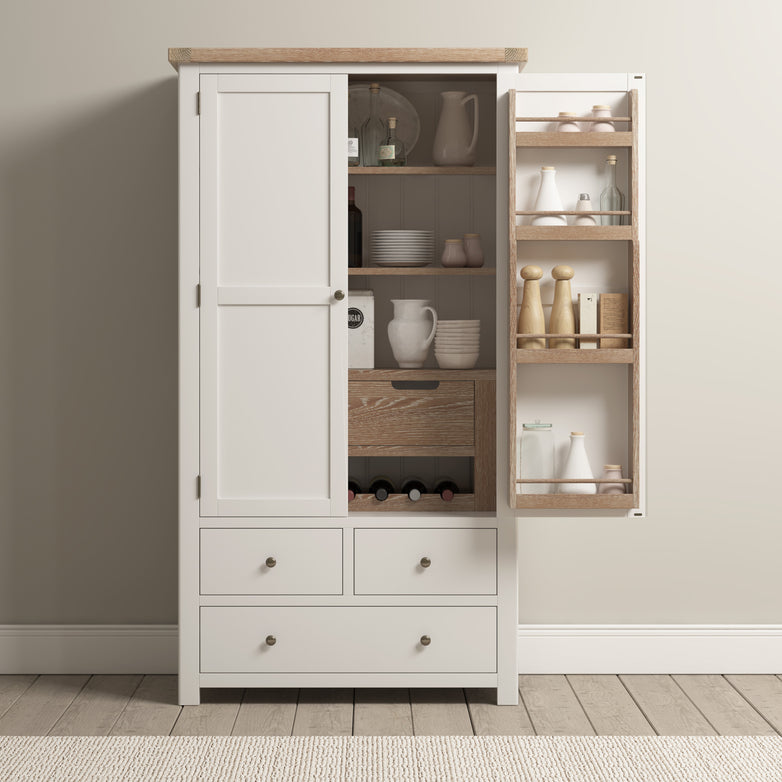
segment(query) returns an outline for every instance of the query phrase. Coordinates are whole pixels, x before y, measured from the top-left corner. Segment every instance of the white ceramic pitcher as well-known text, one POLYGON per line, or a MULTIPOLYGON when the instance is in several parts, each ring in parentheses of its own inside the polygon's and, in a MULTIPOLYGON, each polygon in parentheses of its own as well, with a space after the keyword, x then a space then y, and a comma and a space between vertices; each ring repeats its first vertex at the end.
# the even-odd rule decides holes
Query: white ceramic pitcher
POLYGON ((394 307, 394 317, 388 326, 388 335, 394 357, 401 368, 419 368, 423 366, 435 334, 438 321, 436 311, 429 304, 430 300, 391 300, 394 307), (431 327, 426 316, 427 311, 431 313, 433 321, 431 327))
POLYGON ((479 125, 478 116, 478 100, 477 95, 459 91, 447 91, 441 93, 443 103, 433 145, 433 160, 436 166, 473 166, 477 156, 477 145, 479 125), (470 101, 474 101, 474 123, 471 131, 466 105, 470 101))

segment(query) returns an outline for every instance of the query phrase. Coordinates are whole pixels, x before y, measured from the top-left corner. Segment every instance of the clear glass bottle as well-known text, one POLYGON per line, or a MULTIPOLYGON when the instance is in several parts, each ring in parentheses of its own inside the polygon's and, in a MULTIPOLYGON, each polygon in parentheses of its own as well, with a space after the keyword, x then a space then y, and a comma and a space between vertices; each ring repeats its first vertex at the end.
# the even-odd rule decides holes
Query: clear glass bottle
POLYGON ((360 148, 361 162, 363 166, 376 166, 380 165, 378 160, 379 150, 386 136, 386 128, 380 117, 380 87, 378 83, 370 83, 370 106, 368 119, 362 124, 360 135, 360 148))
MULTIPOLYGON (((550 480, 554 478, 554 451, 553 426, 549 423, 541 423, 538 419, 535 423, 522 423, 522 433, 519 439, 518 458, 518 477, 524 479, 538 478, 550 480)), ((525 494, 548 494, 553 492, 555 484, 541 483, 523 483, 518 485, 518 493, 525 494)))
POLYGON ((360 165, 360 153, 359 132, 357 127, 354 126, 349 129, 348 144, 348 167, 356 167, 360 165))
MULTIPOLYGON (((600 201, 600 211, 620 211, 624 210, 624 195, 619 189, 616 184, 616 167, 617 159, 615 155, 609 155, 606 160, 607 172, 607 185, 601 194, 600 201)), ((621 215, 601 215, 601 224, 605 226, 612 225, 622 225, 623 221, 621 215)))
POLYGON ((406 151, 404 143, 398 138, 396 129, 397 119, 394 117, 389 117, 387 134, 383 143, 379 148, 378 156, 380 165, 385 166, 402 166, 406 164, 406 151))

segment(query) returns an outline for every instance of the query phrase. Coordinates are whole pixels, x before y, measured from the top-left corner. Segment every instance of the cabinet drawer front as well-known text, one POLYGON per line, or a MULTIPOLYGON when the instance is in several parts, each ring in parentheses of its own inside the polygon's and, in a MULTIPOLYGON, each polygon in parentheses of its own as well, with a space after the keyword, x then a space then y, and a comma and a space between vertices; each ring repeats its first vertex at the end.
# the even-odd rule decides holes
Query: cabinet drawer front
POLYGON ((207 595, 233 594, 244 595, 342 594, 342 533, 341 529, 201 529, 200 573, 201 593, 207 595))
POLYGON ((371 673, 496 672, 496 609, 492 607, 201 607, 201 672, 206 673, 261 672, 371 673), (420 643, 423 636, 429 636, 431 643, 425 646, 420 643), (273 646, 266 643, 268 636, 274 637, 273 646))
POLYGON ((355 594, 497 594, 496 572, 497 536, 495 529, 373 529, 355 529, 355 594))
POLYGON ((350 381, 349 386, 349 445, 474 445, 474 384, 470 382, 444 381, 435 388, 395 388, 390 381, 350 381))

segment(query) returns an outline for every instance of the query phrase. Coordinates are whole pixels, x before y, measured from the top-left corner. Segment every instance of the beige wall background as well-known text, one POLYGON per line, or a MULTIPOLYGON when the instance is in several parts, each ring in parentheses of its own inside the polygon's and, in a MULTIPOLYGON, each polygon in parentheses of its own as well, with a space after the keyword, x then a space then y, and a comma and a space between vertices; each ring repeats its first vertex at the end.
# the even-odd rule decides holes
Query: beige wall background
POLYGON ((736 4, 658 0, 653 3, 399 0, 391 6, 335 0, 290 0, 283 4, 237 0, 137 0, 123 3, 100 0, 4 0, 0 44, 4 86, 0 116, 0 623, 174 623, 176 613, 176 83, 165 54, 168 46, 528 46, 530 71, 642 71, 648 73, 648 519, 542 519, 521 521, 520 620, 535 623, 778 623, 782 618, 782 514, 780 510, 779 295, 782 263, 778 242, 780 194, 779 3, 750 0, 736 4))

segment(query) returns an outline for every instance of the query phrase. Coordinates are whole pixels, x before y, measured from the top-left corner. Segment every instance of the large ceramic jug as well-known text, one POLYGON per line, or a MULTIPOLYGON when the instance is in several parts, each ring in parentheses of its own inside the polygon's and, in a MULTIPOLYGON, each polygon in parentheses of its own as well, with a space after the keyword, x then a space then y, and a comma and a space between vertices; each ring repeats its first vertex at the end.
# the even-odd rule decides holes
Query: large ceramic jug
POLYGON ((435 136, 433 148, 433 160, 436 166, 470 166, 475 164, 477 153, 477 144, 479 124, 478 119, 478 99, 476 95, 460 91, 447 91, 441 93, 443 104, 435 136), (471 131, 466 105, 470 101, 474 101, 474 119, 471 131))
POLYGON ((388 326, 388 335, 394 357, 401 368, 420 368, 424 364, 437 327, 437 314, 429 304, 429 300, 391 300, 394 307, 394 317, 388 326), (426 312, 431 312, 433 322, 430 327, 426 312))

